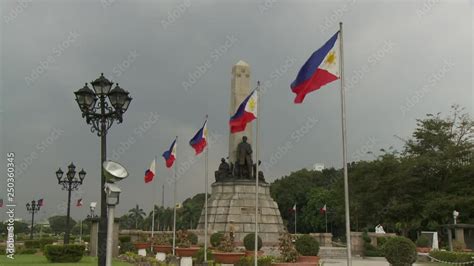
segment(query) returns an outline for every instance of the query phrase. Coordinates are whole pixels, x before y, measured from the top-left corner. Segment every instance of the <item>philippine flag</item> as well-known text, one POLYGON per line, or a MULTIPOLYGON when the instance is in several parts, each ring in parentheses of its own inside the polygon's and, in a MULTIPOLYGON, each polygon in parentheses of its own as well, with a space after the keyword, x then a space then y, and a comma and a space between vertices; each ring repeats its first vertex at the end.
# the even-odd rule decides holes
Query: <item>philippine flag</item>
POLYGON ((149 183, 149 182, 153 181, 153 179, 155 175, 156 171, 155 166, 156 168, 156 163, 154 158, 149 168, 149 169, 146 170, 145 173, 144 179, 145 183, 149 183))
POLYGON ((82 198, 81 198, 77 200, 76 206, 78 207, 82 207, 83 206, 83 202, 82 198))
POLYGON ((205 148, 207 145, 207 118, 203 125, 200 129, 190 141, 189 144, 194 148, 195 152, 196 155, 200 154, 205 148))
POLYGON ((303 102, 306 95, 311 92, 317 90, 324 85, 340 78, 339 67, 340 62, 339 55, 339 50, 336 44, 339 40, 339 32, 337 32, 320 48, 311 55, 311 56, 301 68, 295 80, 291 85, 291 89, 296 95, 294 102, 298 104, 303 102))
POLYGON ((168 150, 162 154, 166 162, 166 167, 168 168, 172 167, 174 162, 176 159, 176 143, 177 139, 175 139, 168 150))
POLYGON ((257 109, 258 95, 255 89, 244 100, 240 105, 235 114, 231 118, 229 123, 230 125, 231 133, 235 133, 240 132, 245 130, 247 124, 257 118, 257 109))
POLYGON ((320 207, 320 213, 322 214, 326 213, 327 209, 326 203, 321 209, 320 207))

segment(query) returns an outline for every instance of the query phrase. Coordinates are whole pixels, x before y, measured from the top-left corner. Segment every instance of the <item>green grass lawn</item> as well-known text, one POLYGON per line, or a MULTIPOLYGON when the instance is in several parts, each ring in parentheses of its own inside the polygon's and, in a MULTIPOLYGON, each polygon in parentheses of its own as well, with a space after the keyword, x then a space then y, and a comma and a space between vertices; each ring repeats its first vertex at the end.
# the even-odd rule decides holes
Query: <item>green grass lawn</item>
MULTIPOLYGON (((14 260, 9 259, 5 256, 0 256, 0 266, 9 265, 27 266, 44 265, 67 266, 74 266, 72 265, 84 266, 97 265, 97 257, 84 257, 80 262, 76 263, 49 263, 45 257, 41 255, 16 255, 14 260)), ((126 263, 117 261, 114 261, 113 264, 115 266, 130 266, 131 264, 126 263)))

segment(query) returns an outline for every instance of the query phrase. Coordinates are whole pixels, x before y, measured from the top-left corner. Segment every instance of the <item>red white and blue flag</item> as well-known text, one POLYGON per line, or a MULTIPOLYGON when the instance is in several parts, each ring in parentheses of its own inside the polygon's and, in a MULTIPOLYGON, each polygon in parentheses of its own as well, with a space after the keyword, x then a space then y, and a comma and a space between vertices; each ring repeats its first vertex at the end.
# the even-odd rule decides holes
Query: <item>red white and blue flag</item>
POLYGON ((195 151, 196 156, 197 155, 199 154, 206 148, 207 144, 207 118, 203 125, 190 141, 189 143, 195 151))
POLYGON ((145 172, 145 174, 144 179, 145 183, 149 183, 149 182, 153 181, 154 175, 155 177, 156 169, 156 163, 154 158, 150 166, 145 172))
POLYGON ((37 202, 37 206, 42 207, 44 204, 44 200, 43 199, 39 199, 37 202))
POLYGON ((306 95, 311 92, 317 90, 324 85, 336 80, 340 78, 340 73, 339 68, 340 62, 338 45, 335 44, 339 42, 339 32, 337 32, 320 48, 311 55, 311 56, 301 68, 296 78, 291 85, 291 89, 296 95, 294 102, 298 104, 303 102, 306 95))
POLYGON ((235 133, 240 132, 245 130, 247 124, 257 118, 257 109, 258 95, 256 90, 253 90, 244 100, 240 105, 235 114, 231 117, 229 122, 230 126, 231 133, 235 133))
POLYGON ((324 205, 321 209, 320 207, 320 212, 321 214, 325 214, 327 211, 327 207, 325 203, 324 205))
POLYGON ((81 198, 77 200, 76 207, 82 207, 83 206, 83 202, 82 198, 81 198))
POLYGON ((176 143, 177 139, 175 139, 168 150, 163 153, 163 156, 166 162, 166 167, 168 168, 172 167, 174 162, 176 159, 176 143))

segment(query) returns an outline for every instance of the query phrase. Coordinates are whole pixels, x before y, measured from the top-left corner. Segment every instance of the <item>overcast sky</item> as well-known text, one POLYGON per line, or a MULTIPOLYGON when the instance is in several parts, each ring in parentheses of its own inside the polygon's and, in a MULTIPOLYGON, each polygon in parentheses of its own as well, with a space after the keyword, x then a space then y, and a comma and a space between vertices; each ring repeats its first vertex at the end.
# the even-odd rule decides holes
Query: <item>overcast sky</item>
MULTIPOLYGON (((459 104, 473 114, 472 62, 473 58, 472 19, 473 6, 471 1, 444 1, 436 0, 414 1, 286 1, 282 0, 232 1, 136 1, 118 0, 74 1, 1 1, 1 9, 1 161, 0 197, 6 201, 6 153, 14 151, 17 170, 16 188, 17 217, 28 219, 24 205, 29 200, 44 198, 45 206, 39 213, 40 221, 54 214, 65 214, 66 192, 57 184, 55 172, 60 166, 64 171, 71 161, 87 172, 85 183, 72 199, 83 198, 86 206, 82 208, 71 207, 73 219, 85 218, 90 201, 98 201, 100 184, 100 141, 81 116, 73 92, 103 73, 129 91, 133 99, 121 125, 114 124, 108 135, 108 156, 126 166, 131 175, 119 185, 124 189, 118 211, 119 216, 137 204, 149 211, 152 205, 154 185, 144 185, 143 176, 153 157, 158 155, 156 203, 161 203, 161 186, 165 184, 165 205, 172 205, 172 190, 167 180, 173 174, 165 168, 161 155, 169 146, 175 135, 179 135, 178 154, 180 168, 178 195, 179 201, 204 191, 204 159, 193 159, 193 151, 187 143, 203 121, 205 114, 209 114, 209 128, 214 138, 210 152, 210 176, 212 180, 220 158, 227 156, 230 82, 232 65, 242 59, 251 65, 252 87, 259 79, 265 88, 261 109, 261 151, 267 180, 272 181, 295 170, 321 163, 328 167, 342 167, 339 80, 307 96, 303 104, 295 106, 289 86, 306 59, 338 30, 338 21, 344 21, 345 78, 347 87, 348 160, 373 159, 367 152, 391 146, 400 149, 402 142, 393 135, 408 139, 417 121, 427 113, 448 112, 451 104, 459 104)), ((0 218, 7 217, 2 210, 0 218)))

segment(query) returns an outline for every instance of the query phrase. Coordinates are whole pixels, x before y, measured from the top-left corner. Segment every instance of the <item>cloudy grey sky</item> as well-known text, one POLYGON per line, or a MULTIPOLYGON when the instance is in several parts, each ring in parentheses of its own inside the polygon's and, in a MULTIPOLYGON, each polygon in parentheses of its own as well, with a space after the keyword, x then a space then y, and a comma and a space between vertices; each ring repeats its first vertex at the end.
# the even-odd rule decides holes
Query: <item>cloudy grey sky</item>
MULTIPOLYGON (((408 138, 415 126, 416 120, 427 113, 448 112, 451 104, 461 104, 473 115, 472 68, 473 51, 472 30, 472 2, 431 0, 409 1, 286 1, 282 0, 230 1, 138 1, 118 0, 74 1, 1 1, 1 7, 1 161, 0 198, 6 199, 6 152, 14 152, 17 169, 16 187, 17 217, 26 218, 25 202, 44 197, 46 206, 39 212, 40 220, 54 214, 64 214, 66 194, 56 183, 55 172, 59 166, 65 169, 71 161, 88 172, 84 184, 74 198, 83 197, 86 205, 99 199, 99 139, 82 118, 72 93, 102 73, 131 92, 133 100, 122 124, 113 126, 108 136, 108 156, 126 165, 131 175, 120 184, 124 190, 118 212, 122 214, 137 203, 150 211, 154 187, 143 183, 143 174, 153 157, 158 156, 157 188, 165 184, 165 204, 170 205, 172 198, 168 182, 171 172, 165 169, 161 155, 176 134, 181 138, 178 147, 180 170, 178 198, 182 200, 204 190, 204 163, 202 159, 193 160, 193 150, 186 144, 201 124, 205 113, 209 114, 209 127, 215 139, 210 152, 210 177, 217 167, 219 158, 227 155, 229 92, 232 65, 241 59, 250 64, 253 84, 259 79, 265 88, 261 109, 262 150, 267 179, 271 181, 293 171, 319 163, 336 167, 341 167, 339 82, 335 82, 308 96, 303 105, 294 105, 289 85, 308 56, 338 30, 338 21, 344 21, 345 74, 347 86, 348 152, 350 160, 374 158, 364 153, 392 146, 400 148, 402 142, 392 135, 408 138)), ((73 207, 72 216, 76 219, 87 215, 88 207, 80 209, 73 207)))

